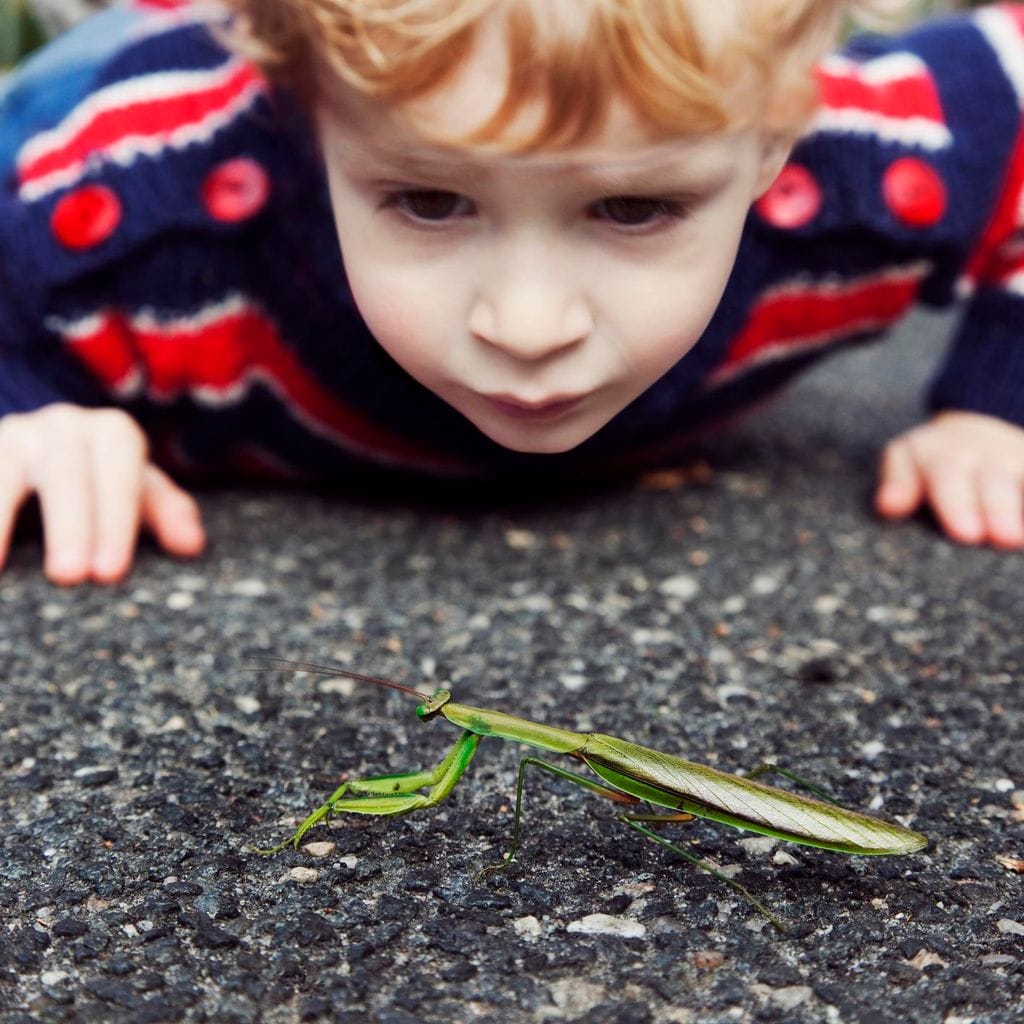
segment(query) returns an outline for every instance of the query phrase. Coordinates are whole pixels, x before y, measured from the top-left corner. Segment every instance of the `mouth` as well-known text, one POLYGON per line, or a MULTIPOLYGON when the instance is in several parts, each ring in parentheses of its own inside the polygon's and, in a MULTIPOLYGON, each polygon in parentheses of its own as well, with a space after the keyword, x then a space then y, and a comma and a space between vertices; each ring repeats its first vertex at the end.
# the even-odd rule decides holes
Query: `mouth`
POLYGON ((584 396, 558 396, 538 401, 530 401, 506 394, 481 396, 489 406, 503 415, 520 420, 535 421, 548 421, 557 419, 569 412, 581 403, 584 396))

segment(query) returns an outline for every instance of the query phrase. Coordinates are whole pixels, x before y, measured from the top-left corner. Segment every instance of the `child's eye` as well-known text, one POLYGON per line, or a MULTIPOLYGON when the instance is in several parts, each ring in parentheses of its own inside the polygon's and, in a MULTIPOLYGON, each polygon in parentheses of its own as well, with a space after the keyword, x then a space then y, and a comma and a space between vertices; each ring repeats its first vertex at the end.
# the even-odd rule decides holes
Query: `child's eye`
POLYGON ((386 196, 382 206, 397 209, 416 221, 433 223, 442 222, 458 217, 465 216, 472 211, 472 204, 468 199, 455 193, 441 190, 420 189, 399 191, 391 193, 386 196))
POLYGON ((596 203, 592 208, 593 216, 597 219, 609 221, 618 226, 630 228, 652 227, 667 219, 677 219, 683 216, 685 212, 682 202, 653 198, 622 196, 609 198, 596 203))

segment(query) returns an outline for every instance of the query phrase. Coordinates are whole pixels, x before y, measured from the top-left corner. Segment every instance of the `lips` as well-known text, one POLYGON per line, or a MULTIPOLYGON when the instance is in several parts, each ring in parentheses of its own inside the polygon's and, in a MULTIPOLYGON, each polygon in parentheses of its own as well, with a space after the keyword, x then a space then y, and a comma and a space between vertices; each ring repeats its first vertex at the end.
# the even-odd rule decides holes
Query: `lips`
POLYGON ((541 421, 555 419, 569 412, 582 401, 583 396, 558 396, 538 401, 525 400, 512 395, 500 394, 482 396, 488 404, 502 414, 516 419, 541 421))

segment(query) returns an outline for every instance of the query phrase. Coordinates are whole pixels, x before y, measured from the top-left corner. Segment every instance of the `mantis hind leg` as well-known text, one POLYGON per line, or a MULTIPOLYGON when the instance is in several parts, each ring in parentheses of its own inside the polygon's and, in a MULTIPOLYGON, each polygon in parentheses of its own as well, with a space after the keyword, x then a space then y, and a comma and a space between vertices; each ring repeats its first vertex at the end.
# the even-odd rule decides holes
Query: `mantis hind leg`
POLYGON ((694 820, 692 815, 623 815, 618 816, 617 820, 649 839, 667 848, 688 862, 712 875, 738 893, 749 903, 767 918, 779 931, 784 933, 786 929, 775 915, 745 887, 705 861, 663 837, 651 829, 640 824, 641 821, 677 821, 694 820))
POLYGON ((380 776, 361 780, 351 780, 339 786, 327 801, 308 816, 288 839, 269 849, 251 849, 261 855, 273 855, 291 844, 295 849, 308 831, 335 813, 357 813, 378 816, 397 816, 433 806, 441 802, 457 784, 476 751, 482 737, 467 730, 460 737, 443 760, 434 769, 380 776), (416 792, 430 786, 428 793, 416 792))
POLYGON ((512 843, 510 850, 505 854, 502 862, 484 867, 479 874, 480 878, 505 869, 516 860, 521 843, 521 817, 526 767, 532 765, 557 777, 566 779, 607 799, 617 802, 632 804, 640 802, 637 798, 606 786, 587 777, 570 771, 531 755, 526 755, 520 761, 517 780, 512 843))
POLYGON ((837 807, 845 806, 833 796, 825 790, 793 773, 771 762, 765 762, 747 773, 742 777, 751 780, 773 773, 783 776, 793 782, 799 787, 812 793, 821 799, 837 807))

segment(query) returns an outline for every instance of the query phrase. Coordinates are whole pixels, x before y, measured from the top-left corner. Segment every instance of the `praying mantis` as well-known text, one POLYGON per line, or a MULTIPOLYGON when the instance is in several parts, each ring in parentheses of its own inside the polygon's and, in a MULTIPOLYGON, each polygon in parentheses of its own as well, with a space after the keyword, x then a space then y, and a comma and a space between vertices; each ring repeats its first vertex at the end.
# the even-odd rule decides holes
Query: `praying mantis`
POLYGON ((492 737, 521 743, 553 754, 567 755, 594 772, 595 780, 532 755, 523 756, 519 765, 511 847, 503 862, 483 870, 482 875, 507 868, 519 856, 523 794, 526 768, 533 767, 571 782, 613 802, 632 806, 648 804, 649 813, 619 813, 617 821, 664 847, 730 886, 783 932, 783 924, 750 891, 707 862, 661 836, 649 826, 702 818, 801 845, 852 855, 888 856, 913 853, 927 845, 926 837, 903 826, 843 808, 822 791, 775 764, 765 764, 741 777, 608 735, 570 731, 496 711, 455 703, 450 690, 442 687, 428 694, 391 680, 312 663, 264 657, 263 661, 321 675, 340 677, 397 690, 420 700, 416 713, 424 723, 440 716, 462 732, 436 768, 346 781, 281 844, 254 852, 272 856, 291 844, 295 849, 312 828, 336 813, 396 816, 436 806, 451 793, 470 763, 482 739, 492 737), (756 781, 757 777, 773 770, 822 798, 818 800, 756 781))

